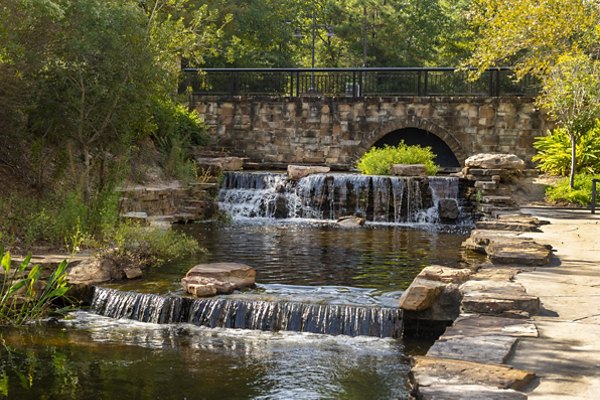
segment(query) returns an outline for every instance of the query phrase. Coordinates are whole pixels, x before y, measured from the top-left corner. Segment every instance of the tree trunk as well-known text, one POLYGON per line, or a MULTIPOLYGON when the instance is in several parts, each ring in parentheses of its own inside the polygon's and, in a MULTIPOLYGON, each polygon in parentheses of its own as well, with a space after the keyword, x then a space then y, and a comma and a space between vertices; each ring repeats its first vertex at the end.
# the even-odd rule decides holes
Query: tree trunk
POLYGON ((82 178, 83 184, 83 195, 85 204, 88 205, 91 197, 91 185, 90 181, 91 169, 91 165, 92 157, 89 150, 87 146, 83 146, 84 165, 84 169, 82 178))
POLYGON ((575 137, 571 135, 571 158, 570 179, 570 185, 571 189, 574 189, 574 181, 576 165, 576 146, 577 142, 575 137))

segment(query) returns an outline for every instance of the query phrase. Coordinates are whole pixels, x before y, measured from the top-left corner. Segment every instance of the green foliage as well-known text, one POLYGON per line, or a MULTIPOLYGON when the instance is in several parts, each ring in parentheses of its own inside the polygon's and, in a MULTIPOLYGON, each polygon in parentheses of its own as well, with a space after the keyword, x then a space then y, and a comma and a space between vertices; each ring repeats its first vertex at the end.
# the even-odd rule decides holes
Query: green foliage
POLYGON ((0 312, 0 325, 20 325, 46 317, 50 312, 65 312, 68 308, 57 309, 55 305, 58 300, 66 300, 66 295, 69 289, 66 280, 66 261, 62 261, 52 272, 47 279, 43 279, 41 267, 37 265, 30 265, 30 255, 17 267, 12 269, 10 252, 5 253, 1 247, 0 252, 3 256, 1 261, 0 312))
POLYGON ((547 187, 546 192, 546 196, 549 201, 560 204, 572 204, 586 207, 590 204, 591 200, 592 180, 595 176, 588 174, 581 173, 575 175, 573 189, 570 185, 570 182, 568 178, 563 178, 554 186, 547 187))
POLYGON ((196 179, 196 167, 194 162, 190 159, 192 146, 205 145, 208 141, 205 131, 204 125, 196 111, 188 109, 169 100, 156 102, 153 119, 156 126, 153 136, 159 150, 162 154, 164 162, 163 166, 167 174, 183 181, 191 181, 196 179))
MULTIPOLYGON (((570 138, 565 128, 556 128, 549 135, 536 138, 534 143, 537 153, 532 159, 538 163, 538 168, 543 171, 555 175, 566 176, 569 174, 571 163, 571 143, 570 138)), ((600 120, 596 120, 596 125, 581 136, 577 142, 576 155, 576 172, 592 174, 600 174, 600 120)))
POLYGON ((134 263, 142 268, 159 265, 169 261, 184 257, 188 255, 204 251, 196 240, 183 233, 170 229, 162 229, 154 227, 145 227, 134 224, 122 224, 110 234, 110 246, 101 256, 127 263, 134 263))
POLYGON ((435 156, 430 147, 412 146, 407 145, 402 142, 396 147, 386 145, 382 148, 372 148, 362 156, 357 165, 358 170, 363 174, 376 175, 387 175, 391 173, 390 169, 393 164, 425 164, 427 175, 434 175, 438 172, 438 167, 433 160, 435 156))

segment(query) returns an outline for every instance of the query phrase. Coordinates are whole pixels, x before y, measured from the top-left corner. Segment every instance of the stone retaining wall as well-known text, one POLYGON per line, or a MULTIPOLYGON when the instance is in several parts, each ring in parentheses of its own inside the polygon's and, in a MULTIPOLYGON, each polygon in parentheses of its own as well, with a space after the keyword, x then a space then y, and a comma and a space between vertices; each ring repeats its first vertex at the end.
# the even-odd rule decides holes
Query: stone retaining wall
POLYGON ((316 96, 299 98, 261 97, 228 97, 202 96, 195 100, 194 107, 203 118, 211 138, 213 148, 226 151, 233 155, 249 158, 250 162, 325 164, 329 166, 343 165, 350 166, 376 142, 391 132, 406 128, 417 128, 436 136, 445 142, 461 164, 470 156, 477 153, 514 153, 529 163, 534 153, 533 138, 546 130, 547 124, 543 115, 536 109, 533 98, 527 97, 403 97, 337 98, 316 96))

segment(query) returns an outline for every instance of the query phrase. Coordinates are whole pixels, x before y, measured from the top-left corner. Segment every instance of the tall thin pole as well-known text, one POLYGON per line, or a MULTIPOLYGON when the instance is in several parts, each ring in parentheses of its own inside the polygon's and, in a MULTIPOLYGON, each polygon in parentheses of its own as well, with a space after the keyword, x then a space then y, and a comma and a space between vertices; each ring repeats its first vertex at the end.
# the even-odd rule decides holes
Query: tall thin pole
POLYGON ((361 66, 366 67, 367 65, 367 7, 363 5, 363 65, 361 66))
POLYGON ((315 66, 315 49, 316 27, 316 11, 313 10, 312 21, 312 44, 311 65, 311 85, 310 90, 313 91, 315 90, 315 74, 314 70, 315 66))

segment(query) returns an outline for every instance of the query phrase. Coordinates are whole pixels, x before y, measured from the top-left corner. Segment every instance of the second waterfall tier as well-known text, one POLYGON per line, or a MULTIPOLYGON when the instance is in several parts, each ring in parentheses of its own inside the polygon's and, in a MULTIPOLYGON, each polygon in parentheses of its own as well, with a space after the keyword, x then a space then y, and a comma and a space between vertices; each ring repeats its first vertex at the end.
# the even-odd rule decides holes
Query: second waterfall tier
POLYGON ((231 172, 225 174, 223 185, 218 198, 220 210, 230 215, 233 219, 248 218, 271 218, 335 220, 343 216, 352 215, 363 216, 367 221, 386 223, 427 223, 432 224, 444 222, 457 223, 464 219, 459 198, 459 179, 454 177, 410 177, 372 176, 353 174, 320 174, 310 175, 297 181, 288 180, 286 174, 246 172, 231 172))

